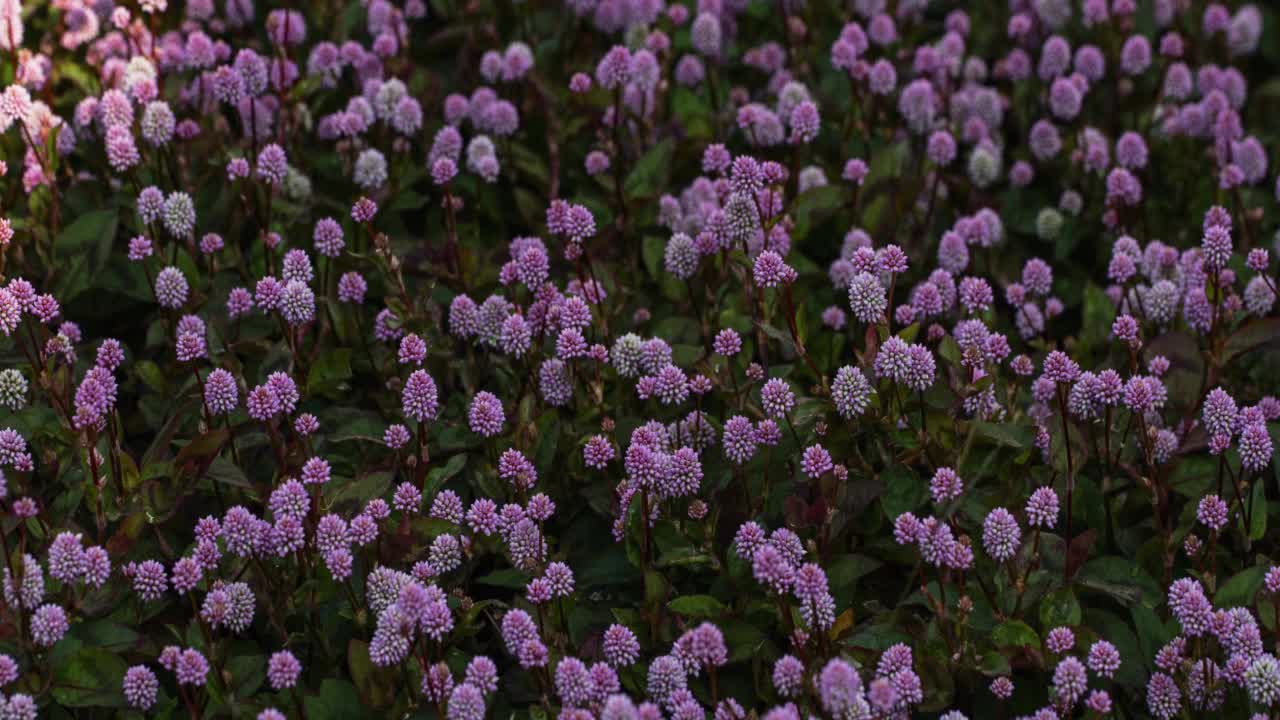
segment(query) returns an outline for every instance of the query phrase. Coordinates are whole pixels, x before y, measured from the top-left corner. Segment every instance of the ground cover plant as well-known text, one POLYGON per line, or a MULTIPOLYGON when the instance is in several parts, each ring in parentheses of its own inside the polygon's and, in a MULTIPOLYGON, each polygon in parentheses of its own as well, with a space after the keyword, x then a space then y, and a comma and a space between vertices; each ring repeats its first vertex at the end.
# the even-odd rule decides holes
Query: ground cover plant
POLYGON ((216 1, 0 0, 0 719, 144 717, 644 720, 1280 717, 1280 474, 1273 456, 1280 417, 1280 321, 1276 313, 1280 184, 1269 164, 1280 101, 1280 17, 1268 5, 1184 0, 521 0, 216 1))

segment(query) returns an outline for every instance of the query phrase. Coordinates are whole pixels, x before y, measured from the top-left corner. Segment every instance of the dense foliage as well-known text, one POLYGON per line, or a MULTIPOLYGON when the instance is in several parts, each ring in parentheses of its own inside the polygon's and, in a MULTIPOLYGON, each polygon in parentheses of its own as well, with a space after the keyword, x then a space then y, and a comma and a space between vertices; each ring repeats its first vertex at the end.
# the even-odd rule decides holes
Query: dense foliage
POLYGON ((0 0, 0 569, 0 719, 98 717, 662 720, 1159 717, 1280 718, 1280 492, 1274 448, 1280 426, 1276 250, 1280 187, 1268 164, 1280 98, 1280 39, 1271 7, 1186 0, 522 0, 323 0, 274 6, 252 0, 0 0))

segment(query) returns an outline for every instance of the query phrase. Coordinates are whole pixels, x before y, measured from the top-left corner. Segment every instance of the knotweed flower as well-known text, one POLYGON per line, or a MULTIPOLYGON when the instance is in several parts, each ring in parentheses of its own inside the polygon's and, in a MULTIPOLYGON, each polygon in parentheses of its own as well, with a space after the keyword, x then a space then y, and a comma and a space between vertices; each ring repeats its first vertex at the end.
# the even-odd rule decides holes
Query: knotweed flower
POLYGON ((996 508, 987 515, 983 524, 983 546, 990 555, 998 561, 1004 561, 1010 559, 1018 550, 1020 539, 1020 530, 1015 518, 1004 508, 996 508))
POLYGON ((122 681, 122 689, 126 700, 131 707, 140 710, 145 711, 151 708, 157 700, 159 688, 159 682, 154 673, 148 668, 142 665, 134 665, 127 670, 122 681))

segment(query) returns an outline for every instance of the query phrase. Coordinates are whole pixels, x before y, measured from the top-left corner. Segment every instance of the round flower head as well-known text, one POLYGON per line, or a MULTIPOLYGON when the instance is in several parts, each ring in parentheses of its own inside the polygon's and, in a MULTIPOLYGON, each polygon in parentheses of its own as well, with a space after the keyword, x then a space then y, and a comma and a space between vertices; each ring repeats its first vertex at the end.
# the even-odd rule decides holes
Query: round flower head
POLYGON ((300 663, 292 653, 287 650, 283 650, 272 654, 268 662, 268 678, 273 689, 278 690, 295 687, 302 668, 300 663))
POLYGON ((486 391, 480 391, 473 399, 469 412, 469 423, 473 432, 489 437, 500 433, 505 419, 502 404, 495 395, 486 391))
POLYGON ((86 563, 80 535, 67 532, 58 534, 48 548, 48 564, 50 576, 65 582, 72 582, 80 578, 86 570, 86 563))
POLYGON ((438 403, 436 385, 430 375, 422 370, 415 370, 406 381, 402 394, 402 402, 404 414, 409 418, 420 423, 434 420, 438 412, 438 403))
POLYGON ((190 196, 183 192, 174 192, 165 199, 160 213, 160 217, 166 230, 175 238, 184 239, 188 237, 194 229, 196 220, 196 212, 194 204, 190 196))
POLYGON ((1029 525, 1036 527, 1043 527, 1051 529, 1055 526, 1059 510, 1059 500, 1057 494, 1049 487, 1041 487, 1033 492, 1027 503, 1026 510, 1029 525))
POLYGON ((377 204, 372 200, 366 197, 361 197, 353 204, 350 215, 358 223, 370 223, 376 215, 378 210, 377 204))
POLYGON ((187 280, 180 269, 170 266, 161 270, 156 276, 154 290, 157 301, 164 307, 172 309, 178 309, 186 302, 189 290, 187 280))
POLYGON ((28 383, 21 371, 15 368, 8 368, 0 372, 0 405, 16 412, 25 406, 28 390, 28 383))
POLYGON ((1052 686, 1054 694, 1059 700, 1069 706, 1075 703, 1082 697, 1087 688, 1087 678, 1084 665, 1077 659, 1073 657, 1066 657, 1059 662, 1054 671, 1052 681, 1052 686))
POLYGON ((31 616, 30 625, 31 638, 38 646, 49 647, 57 643, 65 634, 70 626, 65 611, 61 606, 50 604, 45 604, 36 609, 35 613, 31 616))
POLYGON ((1280 700, 1280 664, 1274 656, 1264 654, 1255 659, 1248 667, 1244 676, 1244 684, 1252 701, 1263 706, 1271 706, 1280 700))
POLYGON ((398 424, 393 424, 384 431, 383 441, 390 449, 399 449, 405 446, 409 441, 411 436, 409 431, 404 425, 398 424))
POLYGON ((983 546, 991 556, 998 561, 1004 561, 1010 559, 1018 550, 1021 533, 1016 520, 1005 508, 996 508, 988 514, 983 524, 983 546))
POLYGON ((726 357, 731 357, 737 354, 742 348, 742 342, 740 336, 732 329, 727 328, 720 331, 716 336, 713 342, 713 349, 716 354, 726 357))
POLYGON ((1088 654, 1088 665, 1090 670, 1105 678, 1112 678, 1120 666, 1121 660, 1120 654, 1113 644, 1105 640, 1099 640, 1090 647, 1088 654))
POLYGON ((1245 427, 1240 435, 1239 452, 1242 464, 1245 468, 1255 472, 1265 468, 1270 462, 1273 451, 1273 444, 1265 424, 1261 422, 1254 422, 1245 427))
POLYGON ((326 217, 317 222, 313 231, 313 240, 316 251, 322 255, 330 257, 337 257, 345 246, 343 229, 337 221, 330 217, 326 217))
POLYGON ((888 302, 886 291, 875 276, 867 272, 861 272, 850 281, 848 286, 849 302, 854 315, 862 323, 874 323, 879 321, 887 308, 888 302))
POLYGON ((175 117, 168 104, 162 101, 157 101, 147 104, 140 123, 141 135, 148 144, 154 147, 161 147, 167 144, 172 138, 176 122, 175 117))
POLYGON ((932 128, 936 110, 936 97, 933 87, 926 79, 916 79, 905 87, 899 97, 898 108, 900 114, 906 119, 908 128, 914 133, 922 134, 932 128))
POLYGON ((827 662, 818 676, 817 684, 818 694, 822 707, 830 714, 837 717, 848 716, 857 717, 869 715, 862 682, 856 671, 844 660, 836 658, 827 662))
POLYGON ((1062 121, 1071 121, 1079 114, 1082 102, 1082 94, 1076 84, 1067 78, 1058 78, 1053 81, 1050 89, 1049 104, 1054 117, 1062 121))
POLYGON ((1215 495, 1209 495, 1201 499, 1197 508, 1197 520, 1214 532, 1221 530, 1226 524, 1229 518, 1229 513, 1227 505, 1222 499, 1215 495))
POLYGON ((399 362, 404 365, 421 366, 427 355, 427 346, 425 341, 415 333, 409 333, 401 338, 397 356, 399 362))
POLYGON ((150 669, 142 665, 136 665, 129 668, 125 673, 122 684, 123 693, 128 704, 135 709, 146 711, 154 705, 158 697, 159 685, 158 679, 150 669))
POLYGON ((1152 52, 1149 40, 1145 36, 1136 34, 1130 36, 1125 42, 1121 50, 1120 68, 1125 75, 1135 76, 1143 74, 1151 64, 1152 52))
POLYGON ((446 157, 440 157, 431 165, 431 174, 434 185, 444 185, 450 182, 457 174, 457 164, 452 158, 446 157))
POLYGON ((208 662, 200 652, 194 649, 187 649, 177 655, 173 668, 179 685, 189 685, 202 686, 206 683, 209 670, 208 662))
POLYGON ((684 233, 675 233, 668 242, 664 254, 664 265, 667 271, 681 280, 687 280, 697 271, 699 258, 699 254, 692 239, 684 233))
POLYGON ((795 406, 796 399, 794 394, 784 380, 775 378, 766 382, 761 391, 761 404, 767 414, 775 418, 784 417, 790 413, 795 406))
POLYGON ((801 466, 803 473, 812 479, 816 479, 833 470, 834 466, 830 454, 821 445, 814 445, 805 449, 802 455, 801 466))
POLYGON ((957 473, 949 467, 943 467, 936 471, 931 481, 931 493, 935 503, 941 504, 960 497, 963 491, 963 482, 957 473))
POLYGON ((485 701, 483 691, 474 684, 467 682, 454 687, 447 702, 446 720, 483 720, 485 713, 485 701))
POLYGON ((929 141, 926 147, 926 153, 933 164, 943 166, 950 165, 952 160, 956 159, 956 142, 949 132, 940 130, 929 136, 929 141))
POLYGON ((339 278, 338 285, 338 302, 354 304, 361 304, 368 289, 367 281, 357 271, 348 271, 339 278))

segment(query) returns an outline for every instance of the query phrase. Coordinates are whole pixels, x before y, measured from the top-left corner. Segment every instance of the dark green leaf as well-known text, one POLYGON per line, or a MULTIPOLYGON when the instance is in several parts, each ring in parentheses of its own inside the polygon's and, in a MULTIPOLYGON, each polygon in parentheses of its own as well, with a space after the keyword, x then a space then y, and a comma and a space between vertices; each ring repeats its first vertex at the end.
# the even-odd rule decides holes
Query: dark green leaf
POLYGON ((346 348, 339 348, 322 353, 314 365, 310 369, 308 374, 307 385, 308 392, 338 399, 346 388, 346 384, 352 377, 351 361, 352 351, 346 348))
POLYGON ((381 671, 373 665, 369 655, 368 643, 353 638, 347 644, 347 663, 360 698, 364 705, 377 708, 387 708, 394 702, 395 688, 391 675, 381 671))
POLYGON ((529 582, 529 577, 525 572, 510 568, 498 570, 478 578, 476 582, 491 586, 523 590, 529 582))
POLYGON ((242 469, 224 456, 218 456, 213 461, 205 475, 212 480, 225 484, 246 489, 252 489, 253 485, 249 482, 242 469))
POLYGON ((1260 565, 1255 565, 1236 574, 1223 584, 1214 597, 1214 604, 1221 608, 1227 608, 1251 605, 1253 600, 1262 584, 1267 567, 1260 565))
POLYGON ((927 483, 904 465, 893 465, 880 475, 885 487, 881 501, 886 518, 893 520, 904 512, 914 511, 924 503, 928 495, 927 483))
POLYGON ((1253 485, 1251 493, 1252 496, 1249 507, 1251 514, 1249 518, 1249 540, 1256 541, 1262 539, 1266 532, 1268 510, 1265 490, 1266 484, 1260 477, 1253 485))
POLYGON ((673 139, 667 138, 648 150, 637 162, 626 178, 623 188, 625 196, 629 199, 636 199, 654 197, 666 187, 675 144, 673 139))
POLYGON ((1108 594, 1125 605, 1143 602, 1150 606, 1154 606, 1162 600, 1162 593, 1158 583, 1139 565, 1125 558, 1111 556, 1095 558, 1085 564, 1075 578, 1076 582, 1083 587, 1108 594))
POLYGON ((309 720, 338 720, 362 717, 366 716, 355 687, 347 681, 330 678, 322 682, 318 695, 305 697, 306 714, 309 720))
POLYGON ((672 599, 667 605, 668 609, 678 614, 700 618, 712 618, 721 616, 728 608, 714 597, 707 595, 688 595, 672 599))
POLYGON ((1036 632, 1024 622, 1017 620, 1009 620, 996 627, 991 636, 992 642, 998 647, 1019 647, 1038 648, 1040 644, 1040 639, 1036 632))
POLYGON ((1225 349, 1226 359, 1222 362, 1229 362, 1238 356, 1266 346, 1274 348, 1280 345, 1280 318, 1270 317, 1251 321, 1242 326, 1228 337, 1225 349))
POLYGON ((1039 612, 1042 630, 1046 632, 1058 626, 1078 626, 1082 617, 1082 609, 1073 591, 1069 588, 1060 588, 1047 595, 1041 602, 1039 612))
POLYGON ((53 668, 54 682, 53 695, 59 704, 66 707, 124 707, 124 698, 120 690, 120 683, 127 668, 126 662, 119 655, 104 648, 86 646, 81 648, 65 662, 56 663, 53 668))

